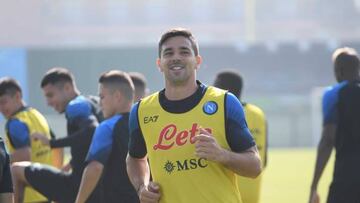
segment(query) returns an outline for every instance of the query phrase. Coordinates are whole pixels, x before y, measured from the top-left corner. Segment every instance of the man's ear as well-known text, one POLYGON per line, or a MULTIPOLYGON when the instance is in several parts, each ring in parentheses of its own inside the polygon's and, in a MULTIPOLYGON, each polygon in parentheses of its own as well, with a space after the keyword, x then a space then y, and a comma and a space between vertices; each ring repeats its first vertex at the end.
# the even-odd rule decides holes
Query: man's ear
POLYGON ((65 82, 63 86, 63 87, 66 92, 68 92, 73 88, 71 83, 67 82, 65 82))
POLYGON ((156 63, 157 67, 160 72, 164 72, 163 71, 161 67, 161 59, 159 58, 157 58, 156 63))
POLYGON ((123 95, 121 91, 119 90, 117 90, 113 93, 115 94, 115 98, 119 101, 121 102, 124 98, 123 99, 123 95))
POLYGON ((17 101, 21 101, 22 99, 22 93, 20 91, 16 91, 14 96, 16 100, 17 101))
POLYGON ((202 64, 202 57, 199 55, 197 56, 196 57, 197 69, 199 69, 201 64, 202 64))

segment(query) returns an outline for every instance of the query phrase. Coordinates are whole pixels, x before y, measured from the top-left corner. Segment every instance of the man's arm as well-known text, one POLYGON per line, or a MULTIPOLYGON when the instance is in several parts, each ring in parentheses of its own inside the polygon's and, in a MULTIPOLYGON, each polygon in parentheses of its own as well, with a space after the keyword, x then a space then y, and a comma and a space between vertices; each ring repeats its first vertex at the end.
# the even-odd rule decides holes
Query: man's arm
POLYGON ((68 136, 56 139, 49 140, 49 145, 53 148, 57 148, 69 146, 71 147, 74 146, 89 145, 90 143, 84 141, 90 140, 91 142, 91 139, 87 139, 88 134, 93 134, 93 132, 98 125, 98 123, 95 117, 96 116, 91 116, 87 118, 78 118, 76 122, 76 126, 77 125, 79 130, 72 134, 68 135, 68 136))
POLYGON ((223 161, 219 163, 221 163, 239 175, 246 177, 255 178, 260 174, 262 170, 261 166, 261 162, 259 154, 257 149, 255 146, 243 152, 237 153, 239 152, 232 152, 227 150, 226 149, 224 154, 223 161))
POLYGON ((160 198, 161 194, 160 193, 160 187, 157 183, 153 182, 150 182, 150 171, 146 156, 143 158, 135 158, 128 154, 126 161, 127 167, 127 171, 129 178, 135 189, 138 195, 141 202, 158 202, 160 198))
POLYGON ((199 136, 195 136, 195 141, 196 153, 199 157, 203 157, 220 163, 227 167, 234 172, 242 176, 253 178, 257 177, 261 171, 261 163, 259 154, 254 139, 249 130, 247 125, 243 108, 237 97, 230 93, 225 94, 225 136, 230 149, 223 149, 212 134, 202 128, 199 136))
POLYGON ((92 107, 89 101, 82 96, 79 96, 73 100, 67 105, 65 110, 65 114, 67 121, 68 126, 75 126, 78 130, 74 133, 63 138, 55 139, 51 139, 50 144, 51 148, 57 148, 69 146, 71 147, 76 146, 88 146, 92 140, 85 137, 91 134, 92 136, 94 130, 98 124, 96 117, 92 113, 92 107))
POLYGON ((150 171, 148 163, 146 158, 134 158, 132 157, 128 154, 126 161, 127 168, 127 172, 130 180, 137 192, 139 192, 140 187, 143 185, 148 185, 150 178, 150 171))
MULTIPOLYGON (((63 165, 64 156, 64 152, 63 148, 54 148, 52 149, 51 150, 52 154, 52 158, 53 162, 52 160, 53 166, 54 166, 60 169, 63 165)), ((56 139, 56 135, 55 134, 52 130, 51 128, 50 130, 50 135, 51 139, 56 139)))
POLYGON ((52 148, 60 148, 77 145, 88 145, 89 143, 83 141, 85 140, 89 140, 85 138, 85 137, 93 133, 98 124, 94 117, 92 118, 87 120, 79 121, 79 130, 65 137, 54 139, 50 139, 44 135, 39 133, 36 133, 32 134, 32 137, 41 141, 44 145, 48 145, 52 148))
POLYGON ((112 150, 113 140, 113 130, 106 119, 102 124, 97 127, 94 133, 93 137, 86 159, 86 161, 88 164, 84 170, 79 190, 77 195, 76 202, 81 203, 85 202, 91 194, 95 188, 102 174, 104 166, 105 166, 110 155, 112 150))
POLYGON ((97 161, 91 161, 84 170, 79 190, 78 195, 77 193, 76 203, 82 203, 86 202, 86 201, 96 186, 102 174, 104 168, 103 164, 97 161))
POLYGON ((63 148, 54 148, 51 150, 52 156, 52 163, 54 167, 59 168, 59 169, 63 167, 64 153, 64 152, 63 148))
POLYGON ((31 151, 30 147, 22 147, 24 148, 17 149, 11 154, 10 155, 10 161, 11 163, 23 161, 31 161, 31 151))
POLYGON ((317 157, 315 166, 315 170, 311 187, 310 202, 312 202, 311 199, 315 198, 316 195, 317 197, 317 189, 318 183, 320 179, 324 169, 328 161, 334 146, 336 129, 337 128, 335 124, 325 124, 323 127, 322 132, 322 136, 317 149, 317 157))
POLYGON ((130 113, 129 122, 129 130, 130 134, 129 141, 129 151, 126 160, 127 167, 127 171, 130 181, 133 185, 138 195, 141 202, 155 203, 159 201, 161 195, 160 192, 160 186, 156 183, 150 181, 150 171, 147 159, 147 155, 146 144, 138 123, 138 117, 137 112, 139 103, 136 103, 132 108, 130 113))
POLYGON ((195 152, 198 157, 207 159, 208 160, 217 162, 222 164, 239 175, 252 178, 256 178, 261 172, 261 163, 259 154, 256 147, 254 146, 242 152, 233 152, 222 148, 217 142, 213 135, 204 129, 200 129, 200 134, 194 137, 196 151, 195 152))
POLYGON ((12 163, 22 161, 31 161, 31 142, 30 137, 29 130, 26 124, 17 119, 13 119, 8 122, 6 127, 9 135, 8 137, 10 141, 10 142, 15 150, 11 153, 10 158, 10 162, 12 163))

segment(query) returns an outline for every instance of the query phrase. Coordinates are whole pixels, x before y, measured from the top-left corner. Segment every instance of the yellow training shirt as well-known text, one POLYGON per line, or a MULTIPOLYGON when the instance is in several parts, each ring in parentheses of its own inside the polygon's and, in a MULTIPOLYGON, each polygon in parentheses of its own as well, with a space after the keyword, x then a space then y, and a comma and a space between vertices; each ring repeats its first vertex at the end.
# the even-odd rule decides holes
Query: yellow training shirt
POLYGON ((138 109, 138 118, 141 131, 145 140, 153 181, 160 184, 161 196, 160 203, 218 203, 222 202, 227 203, 242 203, 237 184, 235 173, 220 164, 202 159, 195 155, 195 147, 191 138, 197 135, 200 127, 204 128, 212 133, 221 147, 230 150, 226 139, 225 130, 225 109, 224 105, 225 95, 225 91, 212 87, 208 87, 204 95, 198 104, 189 111, 182 113, 171 113, 164 110, 159 103, 159 92, 147 97, 140 102, 138 109))
MULTIPOLYGON (((46 120, 40 112, 35 109, 30 107, 26 107, 20 111, 10 118, 9 120, 16 119, 23 123, 27 126, 30 137, 34 133, 40 133, 46 135, 50 140, 50 131, 49 126, 46 120)), ((31 162, 36 162, 51 165, 52 163, 52 156, 50 147, 46 145, 43 145, 40 141, 36 141, 30 138, 31 158, 31 162)), ((47 199, 39 193, 29 187, 26 187, 25 194, 24 202, 38 202, 47 201, 47 199)), ((12 153, 16 150, 11 142, 11 135, 8 131, 8 129, 6 129, 7 138, 6 143, 10 153, 12 153)))

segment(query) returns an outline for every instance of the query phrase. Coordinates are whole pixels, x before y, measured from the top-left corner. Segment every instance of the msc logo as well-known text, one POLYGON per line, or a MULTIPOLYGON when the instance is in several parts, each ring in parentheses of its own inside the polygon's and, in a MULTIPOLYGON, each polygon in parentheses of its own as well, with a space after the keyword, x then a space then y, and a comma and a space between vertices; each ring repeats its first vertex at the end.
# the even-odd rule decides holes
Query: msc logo
POLYGON ((159 115, 156 115, 152 116, 145 116, 144 119, 144 124, 146 124, 150 122, 155 122, 153 123, 157 122, 157 121, 159 117, 159 115))
POLYGON ((169 161, 166 162, 163 167, 168 174, 170 174, 175 171, 179 171, 177 172, 192 170, 199 168, 204 168, 208 166, 206 159, 202 158, 197 159, 195 158, 191 159, 186 159, 182 161, 179 160, 175 162, 169 161))

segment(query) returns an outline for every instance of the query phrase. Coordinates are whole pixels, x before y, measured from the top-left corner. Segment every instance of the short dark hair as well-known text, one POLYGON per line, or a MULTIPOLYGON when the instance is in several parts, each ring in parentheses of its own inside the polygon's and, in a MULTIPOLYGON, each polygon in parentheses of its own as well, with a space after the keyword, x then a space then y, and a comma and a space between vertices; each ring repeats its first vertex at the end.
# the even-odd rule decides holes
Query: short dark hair
POLYGON ((147 83, 146 79, 144 75, 138 72, 130 72, 128 73, 134 85, 135 89, 135 91, 144 92, 145 92, 146 87, 147 83))
POLYGON ((110 71, 104 72, 100 77, 98 82, 103 85, 110 88, 114 88, 120 90, 123 95, 130 101, 132 101, 134 97, 134 86, 132 81, 129 75, 125 72, 118 70, 112 70, 110 71))
POLYGON ((7 95, 13 96, 17 92, 23 93, 22 92, 21 88, 19 84, 15 79, 8 77, 4 77, 0 79, 0 96, 7 95))
POLYGON ((218 73, 216 76, 214 83, 214 86, 222 89, 227 90, 232 93, 237 97, 240 98, 242 90, 243 85, 243 81, 242 76, 238 73, 234 71, 230 70, 226 70, 228 71, 223 71, 218 73))
POLYGON ((343 47, 338 49, 334 52, 332 57, 334 64, 335 69, 346 71, 357 71, 359 70, 360 62, 358 55, 355 49, 347 47, 343 47))
POLYGON ((190 40, 195 56, 198 56, 199 54, 199 49, 198 44, 194 36, 190 31, 190 30, 183 28, 173 28, 167 31, 162 35, 158 44, 158 54, 160 59, 161 55, 162 46, 168 39, 173 37, 182 36, 190 40))
POLYGON ((72 84, 72 85, 76 84, 74 82, 74 77, 73 75, 68 69, 60 67, 56 67, 47 71, 43 78, 41 82, 41 88, 42 88, 49 84, 55 85, 56 84, 62 84, 68 82, 72 84))

